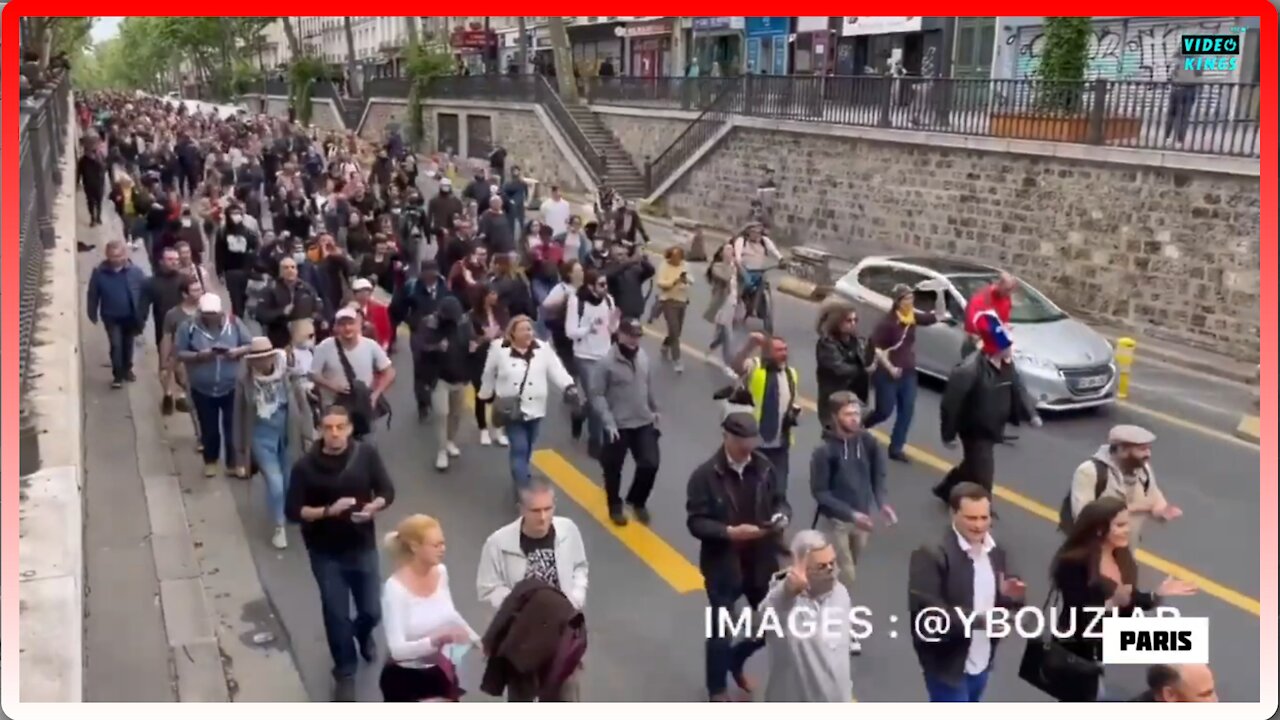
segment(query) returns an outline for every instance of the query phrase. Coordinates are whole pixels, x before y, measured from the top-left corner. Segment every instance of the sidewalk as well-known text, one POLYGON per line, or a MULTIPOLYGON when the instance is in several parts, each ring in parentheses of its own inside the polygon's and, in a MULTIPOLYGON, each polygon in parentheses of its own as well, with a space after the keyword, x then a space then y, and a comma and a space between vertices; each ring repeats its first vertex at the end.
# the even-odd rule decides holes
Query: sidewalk
MULTIPOLYGON (((187 414, 161 417, 157 350, 150 326, 136 339, 134 371, 138 380, 117 391, 109 389, 110 374, 105 333, 82 317, 80 323, 84 359, 86 608, 84 698, 88 701, 230 702, 307 701, 284 631, 263 591, 228 484, 243 481, 221 477, 205 479, 196 452, 193 427, 187 414)), ((83 201, 79 200, 78 237, 98 246, 80 257, 80 289, 84 286, 108 239, 120 237, 119 219, 108 209, 103 227, 88 229, 83 201)), ((144 251, 133 252, 133 262, 150 272, 144 251)))

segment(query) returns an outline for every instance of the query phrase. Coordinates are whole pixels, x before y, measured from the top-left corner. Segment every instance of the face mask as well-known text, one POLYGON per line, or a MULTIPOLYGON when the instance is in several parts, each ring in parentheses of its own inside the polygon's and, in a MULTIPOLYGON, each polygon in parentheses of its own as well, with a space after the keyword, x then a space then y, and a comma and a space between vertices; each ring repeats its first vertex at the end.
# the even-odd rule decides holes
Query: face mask
POLYGON ((295 262, 300 264, 306 261, 307 255, 305 251, 303 252, 296 252, 292 254, 292 256, 295 262))
POLYGON ((231 223, 235 224, 239 224, 242 219, 240 215, 233 214, 228 216, 231 223))
POLYGON ((192 225, 192 220, 189 218, 183 218, 181 221, 182 226, 185 228, 190 228, 192 225))
POLYGON ((603 241, 593 241, 593 248, 597 253, 604 254, 605 252, 605 245, 603 241))

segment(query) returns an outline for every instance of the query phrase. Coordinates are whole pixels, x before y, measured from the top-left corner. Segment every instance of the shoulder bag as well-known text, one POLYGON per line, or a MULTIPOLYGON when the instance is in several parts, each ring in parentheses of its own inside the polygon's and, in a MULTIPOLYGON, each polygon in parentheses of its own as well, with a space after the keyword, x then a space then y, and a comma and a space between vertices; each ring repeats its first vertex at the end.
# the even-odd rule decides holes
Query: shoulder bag
POLYGON ((524 414, 521 405, 522 396, 531 370, 532 362, 532 356, 526 361, 526 367, 516 395, 511 397, 502 397, 495 395, 492 405, 491 414, 491 421, 495 427, 502 428, 525 421, 527 419, 524 414))
MULTIPOLYGON (((1057 700, 1065 702, 1088 702, 1096 700, 1098 684, 1103 672, 1102 665, 1092 659, 1081 656, 1063 644, 1050 626, 1045 634, 1037 638, 1029 638, 1019 667, 1019 677, 1057 700)), ((1049 618, 1048 608, 1055 607, 1060 593, 1055 585, 1051 588, 1041 609, 1042 617, 1049 618)))
POLYGON ((347 394, 339 396, 336 402, 343 405, 350 411, 355 437, 363 437, 372 431, 373 421, 386 416, 390 428, 390 405, 386 398, 380 396, 376 404, 372 401, 372 392, 368 385, 356 378, 353 368, 340 341, 334 337, 335 346, 350 390, 347 394))

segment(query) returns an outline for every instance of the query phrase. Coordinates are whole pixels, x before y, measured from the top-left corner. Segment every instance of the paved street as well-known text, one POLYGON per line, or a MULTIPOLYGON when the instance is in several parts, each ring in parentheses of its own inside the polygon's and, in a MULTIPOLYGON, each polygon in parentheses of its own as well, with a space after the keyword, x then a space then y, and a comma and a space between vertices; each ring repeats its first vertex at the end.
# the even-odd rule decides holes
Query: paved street
MULTIPOLYGON (((999 520, 994 532, 1029 584, 1032 603, 1043 600, 1050 557, 1059 541, 1053 523, 1073 469, 1102 443, 1111 424, 1142 423, 1159 435, 1154 464, 1166 493, 1186 514, 1173 525, 1147 529, 1141 556, 1144 585, 1152 588, 1168 571, 1196 580, 1203 589, 1200 595, 1173 603, 1186 615, 1210 616, 1219 693, 1227 700, 1254 701, 1258 693, 1258 458, 1257 448, 1227 438, 1214 411, 1195 403, 1161 401, 1161 392, 1211 398, 1225 393, 1211 382, 1168 369, 1160 376, 1142 369, 1130 405, 1049 420, 1041 430, 1024 429, 1016 445, 997 450, 999 520)), ((710 339, 710 329, 701 319, 707 289, 697 287, 686 330, 686 371, 683 377, 661 368, 658 394, 663 409, 662 472, 651 504, 653 528, 614 529, 606 519, 598 468, 568 436, 567 422, 545 424, 536 466, 560 488, 559 512, 580 524, 592 565, 587 611, 591 637, 583 699, 591 701, 702 701, 702 614, 705 602, 693 562, 698 548, 685 529, 684 494, 688 474, 715 451, 719 438, 717 406, 710 396, 726 382, 720 369, 699 361, 710 339)), ((854 689, 859 701, 922 700, 924 693, 905 622, 907 557, 915 545, 937 538, 947 525, 946 513, 927 493, 942 471, 959 457, 938 441, 938 392, 925 388, 919 395, 911 438, 912 465, 891 464, 890 493, 901 524, 876 534, 860 567, 856 602, 876 613, 876 632, 854 664, 854 689)), ((408 513, 425 512, 441 518, 448 538, 450 567, 460 611, 479 629, 489 615, 476 601, 473 582, 480 547, 487 534, 513 518, 503 449, 478 447, 473 425, 463 432, 463 456, 446 475, 432 469, 436 450, 431 429, 417 424, 408 387, 408 353, 395 356, 400 379, 392 393, 395 420, 375 438, 398 485, 398 502, 378 520, 383 531, 408 513)), ((283 620, 310 697, 320 701, 329 698, 329 668, 315 588, 295 529, 287 552, 270 548, 261 481, 231 482, 263 584, 283 620)), ((807 524, 814 511, 803 467, 818 435, 813 416, 815 307, 779 294, 775 329, 789 341, 808 409, 794 449, 790 495, 796 525, 807 524)), ((1001 648, 988 699, 999 701, 1033 701, 1046 699, 1015 676, 1023 643, 1013 640, 1001 648)), ((1108 687, 1136 692, 1142 685, 1142 669, 1109 668, 1108 687)), ((377 700, 376 665, 362 677, 362 700, 377 700)), ((657 357, 657 334, 645 340, 648 352, 657 357)), ((764 677, 762 653, 749 669, 764 677)))

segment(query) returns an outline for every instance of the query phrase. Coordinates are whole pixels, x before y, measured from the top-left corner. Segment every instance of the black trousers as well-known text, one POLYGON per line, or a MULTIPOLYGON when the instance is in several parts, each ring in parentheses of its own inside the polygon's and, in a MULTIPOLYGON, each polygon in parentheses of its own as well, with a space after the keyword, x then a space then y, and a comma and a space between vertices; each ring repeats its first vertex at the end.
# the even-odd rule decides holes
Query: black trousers
POLYGON ((963 457, 962 461, 950 470, 939 485, 935 487, 934 492, 940 498, 948 498, 952 488, 961 482, 974 482, 991 491, 994 483, 994 449, 995 441, 984 437, 968 436, 962 435, 960 439, 962 445, 963 457))
POLYGON ((379 683, 385 702, 418 702, 435 699, 455 700, 461 693, 448 674, 438 666, 426 668, 410 668, 391 663, 387 663, 380 674, 379 683))
POLYGON ((247 302, 249 275, 247 270, 235 269, 225 271, 225 281, 233 315, 237 318, 244 319, 247 302))
POLYGON ((625 499, 626 503, 634 507, 644 508, 654 486, 660 463, 659 440, 661 433, 653 424, 637 428, 619 429, 619 436, 617 440, 606 445, 603 449, 600 457, 609 511, 620 511, 623 505, 621 493, 622 472, 626 457, 629 452, 635 464, 633 480, 625 499))
POLYGON ((428 410, 431 406, 431 395, 438 378, 438 370, 429 356, 421 353, 413 355, 413 383, 414 395, 417 407, 421 410, 428 410))
POLYGON ((95 193, 92 193, 88 190, 85 191, 86 203, 90 216, 91 222, 100 224, 102 219, 103 195, 100 189, 95 193))

